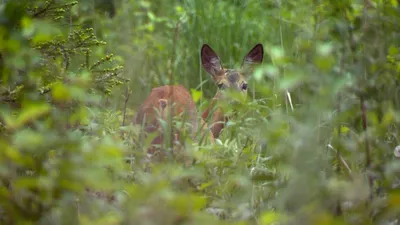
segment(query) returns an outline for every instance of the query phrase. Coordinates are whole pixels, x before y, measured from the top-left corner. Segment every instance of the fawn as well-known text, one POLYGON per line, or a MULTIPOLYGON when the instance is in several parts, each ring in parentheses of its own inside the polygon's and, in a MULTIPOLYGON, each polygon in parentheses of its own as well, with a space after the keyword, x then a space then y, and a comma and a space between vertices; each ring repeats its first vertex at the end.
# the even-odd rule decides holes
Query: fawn
MULTIPOLYGON (((156 151, 155 145, 159 145, 163 142, 165 137, 161 127, 160 119, 167 121, 169 115, 173 117, 178 116, 188 121, 191 126, 189 133, 194 137, 199 127, 197 118, 198 112, 191 96, 187 89, 180 85, 165 85, 153 89, 149 95, 139 108, 134 120, 134 124, 143 125, 144 133, 160 132, 152 141, 152 146, 147 151, 153 155, 156 151)), ((263 59, 263 46, 258 44, 247 54, 243 61, 241 70, 227 69, 223 69, 219 58, 215 52, 205 43, 201 49, 201 59, 203 67, 211 76, 218 87, 217 92, 210 105, 202 114, 200 121, 202 135, 206 137, 210 142, 214 142, 214 138, 217 138, 227 120, 224 115, 222 109, 218 108, 210 115, 212 124, 210 129, 205 122, 212 109, 223 96, 223 90, 227 89, 231 89, 247 94, 247 76, 251 71, 252 65, 261 63, 263 59)), ((171 131, 171 141, 179 141, 179 131, 171 131)))
POLYGON ((210 119, 210 128, 215 139, 219 137, 220 133, 228 119, 224 114, 222 108, 218 107, 217 104, 224 96, 223 95, 224 90, 228 90, 237 91, 244 94, 247 94, 248 85, 247 80, 248 75, 251 74, 254 65, 262 63, 264 53, 262 44, 256 44, 244 58, 240 70, 230 69, 225 69, 222 67, 220 59, 211 47, 207 45, 203 45, 201 52, 201 59, 203 67, 211 76, 218 88, 216 95, 212 100, 209 107, 202 113, 202 118, 206 121, 210 119), (209 115, 211 111, 213 115, 209 115))
MULTIPOLYGON (((156 137, 151 141, 151 147, 146 151, 151 154, 159 153, 163 156, 163 152, 155 151, 159 148, 155 145, 160 145, 164 142, 165 136, 160 120, 164 121, 168 121, 169 117, 179 117, 183 121, 187 121, 191 126, 189 129, 189 133, 194 139, 198 126, 198 122, 196 105, 187 89, 180 85, 167 85, 153 88, 149 95, 139 108, 137 113, 134 119, 134 123, 143 126, 143 130, 145 133, 152 133, 157 132, 156 137)), ((179 141, 180 132, 172 129, 170 139, 173 143, 179 141)))

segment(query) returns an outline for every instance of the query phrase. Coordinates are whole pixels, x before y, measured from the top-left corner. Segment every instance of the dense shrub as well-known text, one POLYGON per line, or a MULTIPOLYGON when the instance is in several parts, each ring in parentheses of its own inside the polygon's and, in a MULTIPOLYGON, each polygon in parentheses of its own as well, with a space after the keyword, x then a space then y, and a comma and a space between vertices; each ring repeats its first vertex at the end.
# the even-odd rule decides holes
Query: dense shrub
POLYGON ((0 161, 0 220, 5 224, 232 224, 398 224, 400 212, 399 110, 400 38, 400 10, 398 1, 334 1, 312 0, 287 1, 229 0, 220 1, 120 0, 70 1, 64 0, 8 1, 0 2, 0 161), (172 158, 163 163, 146 164, 144 154, 150 140, 139 141, 139 128, 131 124, 135 111, 152 88, 164 84, 182 84, 190 90, 199 110, 205 110, 216 91, 216 86, 201 67, 199 52, 203 43, 208 43, 217 51, 226 67, 239 67, 244 54, 258 42, 265 46, 264 63, 249 78, 249 96, 236 105, 220 104, 232 118, 215 144, 197 142, 188 137, 182 147, 196 162, 189 167, 172 158))

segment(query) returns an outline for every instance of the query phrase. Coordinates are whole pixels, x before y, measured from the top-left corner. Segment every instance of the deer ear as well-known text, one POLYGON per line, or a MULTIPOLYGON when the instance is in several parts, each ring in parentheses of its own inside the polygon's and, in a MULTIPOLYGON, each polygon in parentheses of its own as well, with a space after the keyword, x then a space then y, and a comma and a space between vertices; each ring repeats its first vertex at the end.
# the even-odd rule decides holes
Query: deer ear
POLYGON ((204 44, 201 49, 201 59, 203 67, 212 77, 216 76, 222 69, 222 68, 219 57, 217 55, 214 51, 209 45, 205 44, 204 44))
POLYGON ((251 49, 249 53, 245 56, 242 64, 242 68, 246 70, 252 69, 254 64, 261 64, 263 60, 264 53, 263 46, 262 44, 258 44, 252 49, 251 49))

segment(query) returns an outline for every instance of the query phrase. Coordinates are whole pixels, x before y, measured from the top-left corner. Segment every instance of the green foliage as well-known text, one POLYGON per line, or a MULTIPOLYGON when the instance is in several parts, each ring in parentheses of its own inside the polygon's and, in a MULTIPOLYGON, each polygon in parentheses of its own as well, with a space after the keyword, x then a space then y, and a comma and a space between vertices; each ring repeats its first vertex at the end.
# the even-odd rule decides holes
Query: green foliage
MULTIPOLYGON (((281 224, 396 224, 400 213, 399 173, 400 167, 398 156, 400 111, 399 87, 400 62, 399 29, 400 11, 398 1, 331 1, 315 0, 281 1, 238 0, 210 1, 132 0, 96 1, 37 0, 33 1, 3 1, 0 6, 0 219, 2 224, 281 224), (263 43, 265 52, 264 62, 249 78, 249 91, 247 99, 231 93, 236 102, 223 101, 219 103, 230 119, 216 143, 198 142, 185 135, 185 142, 171 151, 179 149, 195 162, 189 167, 170 155, 165 163, 147 163, 144 154, 152 139, 140 141, 139 127, 130 125, 135 110, 153 87, 165 84, 182 83, 191 93, 200 111, 204 111, 217 88, 201 67, 199 52, 203 43, 211 45, 221 58, 224 68, 239 68, 242 58, 255 43, 263 43)), ((184 121, 173 121, 180 130, 184 121)))

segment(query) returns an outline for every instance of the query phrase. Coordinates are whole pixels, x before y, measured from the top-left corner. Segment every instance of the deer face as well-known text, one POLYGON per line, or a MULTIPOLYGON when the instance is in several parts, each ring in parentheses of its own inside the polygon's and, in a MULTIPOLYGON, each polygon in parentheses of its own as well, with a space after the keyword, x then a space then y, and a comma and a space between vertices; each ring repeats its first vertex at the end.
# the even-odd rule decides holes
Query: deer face
POLYGON ((240 69, 224 69, 219 58, 212 48, 206 44, 204 44, 201 50, 201 56, 202 64, 204 68, 211 76, 215 83, 218 87, 218 91, 217 95, 224 90, 228 90, 237 91, 244 94, 247 94, 248 85, 246 80, 253 70, 253 66, 262 62, 263 58, 263 48, 262 44, 258 44, 245 56, 240 69))

